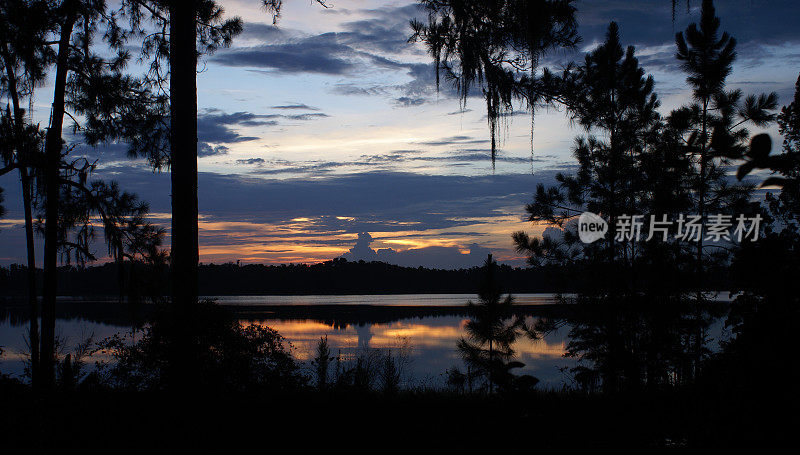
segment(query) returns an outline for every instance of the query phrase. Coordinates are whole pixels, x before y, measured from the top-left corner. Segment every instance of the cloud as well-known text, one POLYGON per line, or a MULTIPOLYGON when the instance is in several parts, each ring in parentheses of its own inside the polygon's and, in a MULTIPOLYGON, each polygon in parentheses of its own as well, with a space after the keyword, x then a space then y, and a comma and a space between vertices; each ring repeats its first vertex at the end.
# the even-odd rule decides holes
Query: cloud
POLYGON ((248 40, 271 41, 284 38, 287 34, 285 30, 275 25, 271 24, 255 22, 246 22, 243 27, 243 31, 239 39, 248 40))
MULTIPOLYGON (((257 219, 263 222, 276 222, 294 217, 340 216, 357 217, 362 224, 353 224, 346 220, 327 221, 335 224, 328 227, 345 228, 350 232, 400 231, 408 228, 407 222, 424 229, 433 229, 463 226, 468 218, 508 215, 522 216, 524 204, 528 203, 538 183, 554 184, 555 171, 542 170, 536 174, 500 174, 480 176, 434 175, 381 171, 325 176, 316 179, 300 178, 271 178, 199 172, 200 211, 225 220, 257 219), (505 209, 511 206, 519 207, 509 212, 505 209)), ((98 169, 97 177, 116 180, 123 189, 134 192, 150 203, 153 212, 167 212, 171 210, 169 173, 152 173, 148 169, 122 165, 114 165, 98 169)), ((5 187, 8 192, 7 201, 15 200, 17 183, 10 181, 5 187)))
MULTIPOLYGON (((509 244, 506 250, 490 247, 496 255, 513 256, 509 234, 517 229, 517 224, 501 227, 496 223, 521 223, 524 216, 524 204, 530 201, 537 183, 553 184, 553 172, 543 171, 534 176, 529 174, 503 174, 480 176, 441 176, 381 171, 344 175, 326 175, 315 178, 270 178, 200 172, 198 177, 201 220, 201 245, 204 262, 241 259, 252 262, 314 262, 336 257, 353 247, 358 233, 367 232, 380 240, 379 257, 404 265, 440 267, 477 265, 486 255, 477 246, 486 247, 499 239, 509 244), (474 251, 475 263, 463 253, 469 250, 474 251)), ((117 181, 122 189, 135 193, 150 204, 151 212, 166 214, 157 222, 163 222, 171 211, 169 173, 154 173, 146 168, 127 165, 112 165, 99 168, 96 177, 117 181)), ((3 228, 0 235, 0 257, 15 258, 3 262, 24 261, 24 234, 19 228, 3 228)), ((18 183, 12 176, 2 176, 0 184, 7 192, 8 219, 21 218, 18 183)), ((266 159, 260 167, 270 167, 266 159)))
POLYGON ((303 110, 316 111, 320 109, 310 106, 305 104, 299 103, 290 104, 271 106, 271 109, 288 110, 303 110))
POLYGON ((212 57, 211 61, 225 66, 263 68, 285 74, 312 73, 334 75, 342 75, 356 68, 356 64, 351 61, 355 51, 350 47, 338 42, 335 33, 325 33, 315 36, 297 39, 291 42, 230 49, 219 53, 212 57))
POLYGON ((441 139, 430 141, 419 142, 420 145, 431 146, 451 146, 458 145, 471 144, 488 143, 488 139, 476 139, 470 136, 458 135, 441 138, 441 139))
POLYGON ((465 108, 467 109, 460 109, 456 111, 449 112, 445 115, 461 115, 470 112, 472 112, 472 109, 471 109, 465 108))
POLYGON ((232 126, 272 126, 277 124, 277 120, 268 120, 269 116, 258 115, 247 112, 238 112, 231 114, 227 114, 217 110, 208 110, 199 114, 197 120, 198 136, 198 140, 202 142, 218 144, 223 143, 232 143, 255 140, 259 137, 247 136, 243 136, 233 129, 232 126))
POLYGON ((326 174, 338 169, 348 167, 374 167, 378 165, 379 161, 328 161, 324 160, 312 161, 300 161, 272 160, 268 163, 271 167, 263 167, 252 172, 252 174, 263 175, 298 174, 312 174, 317 175, 326 174))
POLYGON ((542 171, 535 176, 528 174, 502 174, 476 177, 423 175, 393 172, 371 172, 323 177, 311 180, 306 178, 274 179, 253 178, 200 173, 200 196, 202 212, 230 219, 257 217, 265 221, 278 221, 289 217, 334 216, 344 215, 356 217, 367 225, 360 226, 341 220, 335 221, 338 227, 346 226, 347 231, 401 231, 409 228, 408 222, 421 229, 450 228, 469 224, 468 218, 508 215, 522 216, 524 204, 528 202, 538 182, 553 183, 554 172, 542 171), (519 207, 509 212, 506 207, 519 207))
MULTIPOLYGON (((265 163, 269 165, 250 172, 258 175, 313 174, 317 176, 343 170, 350 172, 367 171, 392 171, 404 163, 412 163, 418 165, 436 165, 444 162, 453 165, 466 165, 480 163, 491 163, 491 154, 489 148, 459 148, 458 144, 468 144, 474 141, 467 139, 462 141, 456 140, 451 141, 445 140, 432 142, 439 145, 452 145, 452 149, 448 148, 443 154, 432 155, 421 150, 397 150, 387 153, 372 155, 362 155, 355 159, 338 161, 326 160, 293 161, 283 160, 270 160, 265 163)), ((536 162, 546 162, 554 157, 549 155, 539 157, 525 156, 508 156, 502 153, 498 153, 495 158, 495 162, 513 164, 530 164, 536 162)), ((487 142, 482 139, 478 142, 487 142)))
POLYGON ((370 85, 366 86, 353 83, 338 83, 333 85, 332 93, 348 96, 365 96, 386 95, 390 93, 390 91, 386 86, 378 85, 370 85))
POLYGON ((266 161, 262 158, 251 158, 247 159, 237 159, 236 162, 237 164, 250 165, 262 164, 266 161))
POLYGON ((417 106, 425 103, 426 100, 423 98, 412 98, 404 96, 398 98, 395 100, 398 105, 406 107, 413 106, 417 106))
POLYGON ((467 246, 468 253, 462 253, 462 248, 457 246, 433 246, 400 250, 390 248, 372 249, 371 244, 376 240, 367 232, 360 232, 354 246, 346 253, 340 256, 350 261, 377 261, 409 267, 416 267, 420 266, 441 269, 449 269, 468 268, 481 265, 491 250, 474 243, 467 246))
POLYGON ((364 260, 368 262, 376 260, 377 254, 375 250, 370 247, 373 241, 372 236, 367 232, 360 232, 358 236, 356 243, 348 252, 342 256, 352 261, 364 260))
POLYGON ((282 115, 281 117, 292 120, 310 120, 315 119, 326 118, 330 116, 324 113, 302 113, 304 114, 288 115, 282 115))
MULTIPOLYGON (((606 29, 611 20, 619 22, 624 43, 657 44, 674 40, 675 32, 685 30, 690 22, 699 22, 700 14, 699 10, 700 2, 690 2, 691 8, 687 11, 685 2, 679 2, 676 8, 674 22, 672 16, 672 3, 658 0, 641 0, 634 2, 623 0, 609 0, 601 2, 582 2, 578 8, 579 31, 585 43, 590 43, 594 40, 602 40, 606 29)), ((770 0, 766 6, 761 1, 743 0, 727 0, 723 2, 715 2, 716 13, 721 19, 722 29, 731 33, 739 42, 756 41, 764 43, 778 43, 800 38, 800 32, 795 25, 800 19, 800 13, 795 0, 770 0)))
MULTIPOLYGON (((395 96, 395 104, 406 107, 418 105, 432 100, 436 97, 443 98, 458 98, 458 92, 452 84, 443 84, 437 88, 436 83, 435 65, 431 63, 407 63, 384 57, 373 55, 368 55, 372 66, 389 70, 393 72, 404 71, 411 80, 405 83, 397 84, 376 84, 369 81, 361 83, 351 82, 342 82, 334 85, 333 92, 342 95, 371 96, 395 96), (400 97, 395 95, 399 93, 400 97)), ((480 90, 475 90, 468 95, 472 97, 480 97, 480 90)))
MULTIPOLYGON (((610 21, 615 20, 620 26, 622 44, 634 44, 639 48, 668 45, 672 47, 671 55, 663 54, 663 63, 674 59, 674 47, 675 33, 686 29, 689 24, 700 20, 699 2, 691 2, 688 11, 685 4, 677 5, 673 22, 671 3, 658 0, 642 0, 634 2, 622 0, 610 0, 602 2, 582 2, 578 9, 579 32, 585 44, 602 41, 610 21)), ((764 56, 764 45, 779 45, 789 42, 800 43, 800 30, 796 25, 800 20, 800 11, 795 0, 771 0, 768 5, 750 0, 729 0, 724 2, 715 2, 716 13, 721 18, 721 31, 727 31, 738 40, 739 61, 764 56)), ((670 66, 670 70, 677 70, 677 66, 670 66)), ((651 71, 649 65, 644 65, 651 71)))
POLYGON ((260 138, 256 136, 244 136, 239 133, 236 128, 241 127, 268 127, 278 125, 280 119, 299 121, 305 121, 329 117, 326 113, 317 112, 294 114, 259 114, 243 111, 231 113, 227 113, 217 109, 208 109, 198 114, 197 124, 198 132, 198 156, 206 156, 226 154, 229 148, 219 145, 251 141, 260 138))
POLYGON ((76 143, 76 147, 71 153, 72 155, 85 157, 91 161, 98 160, 102 163, 116 162, 118 161, 131 162, 132 160, 128 153, 129 149, 128 144, 122 143, 117 143, 101 144, 96 147, 93 147, 81 142, 84 138, 76 134, 68 134, 66 140, 72 143, 76 143))
POLYGON ((198 142, 198 150, 197 154, 198 158, 223 155, 228 154, 229 150, 226 146, 222 145, 213 146, 207 143, 203 142, 198 142))
POLYGON ((402 251, 396 251, 392 249, 378 249, 378 260, 403 266, 412 267, 419 266, 442 269, 452 269, 469 268, 481 265, 492 251, 477 244, 469 244, 467 254, 462 253, 460 247, 447 247, 435 246, 420 248, 415 248, 402 251))
POLYGON ((413 3, 399 7, 386 7, 360 11, 367 17, 361 20, 346 22, 341 26, 346 30, 340 34, 343 41, 355 47, 375 52, 380 52, 392 54, 397 54, 408 50, 412 46, 407 42, 412 33, 409 23, 414 18, 420 19, 424 18, 424 11, 417 3, 413 3))
MULTIPOLYGON (((391 95, 397 105, 402 107, 419 105, 436 93, 434 67, 433 63, 419 63, 419 57, 425 53, 420 47, 407 42, 412 33, 409 22, 412 18, 422 18, 424 12, 415 3, 402 6, 359 10, 362 19, 340 23, 341 31, 320 33, 315 35, 305 35, 297 31, 286 30, 281 34, 275 33, 274 28, 263 24, 246 24, 244 37, 250 45, 255 37, 267 42, 222 50, 210 58, 212 62, 225 66, 253 68, 249 71, 291 75, 306 73, 348 77, 356 81, 332 84, 334 93, 345 95, 391 95), (369 81, 369 76, 375 69, 405 72, 411 80, 401 84, 394 83, 382 84, 369 81), (417 61, 409 62, 410 57, 417 61)), ((448 85, 442 87, 445 96, 455 95, 455 90, 448 85)))
MULTIPOLYGON (((434 67, 421 44, 407 43, 411 32, 408 20, 415 18, 425 21, 428 17, 416 2, 403 5, 368 9, 325 11, 342 17, 337 31, 308 35, 296 30, 277 28, 271 25, 247 23, 241 39, 249 45, 220 51, 210 60, 222 65, 254 68, 272 74, 314 73, 341 77, 331 86, 334 93, 344 95, 386 97, 398 107, 418 106, 432 99, 436 93, 434 67), (410 79, 407 83, 377 82, 369 76, 376 70, 403 71, 410 79), (358 18, 349 21, 344 16, 358 18)), ((623 43, 636 45, 641 62, 648 72, 679 76, 680 69, 674 57, 674 34, 699 19, 699 6, 692 3, 688 11, 685 5, 678 5, 673 18, 672 3, 659 0, 634 1, 610 0, 602 2, 584 2, 578 9, 579 32, 585 42, 575 51, 559 51, 548 54, 542 64, 552 66, 571 61, 582 61, 584 50, 603 40, 610 20, 616 20, 620 25, 623 43)), ((800 10, 793 0, 771 0, 768 7, 746 0, 730 0, 716 5, 724 29, 738 39, 739 65, 750 68, 765 66, 765 62, 781 61, 787 64, 800 62, 800 55, 792 51, 800 42, 800 29, 794 26, 800 19, 800 10)), ((666 81, 667 87, 659 86, 659 92, 666 94, 681 87, 678 78, 666 81)), ((440 87, 445 97, 457 97, 456 90, 447 82, 440 87)), ((480 90, 473 90, 470 96, 480 96, 480 90)))
POLYGON ((402 96, 395 99, 395 103, 399 106, 408 107, 413 106, 417 106, 425 104, 425 98, 413 98, 406 96, 402 96))
MULTIPOLYGON (((476 153, 454 153, 442 156, 426 157, 416 157, 408 158, 409 160, 426 161, 466 162, 491 162, 491 157, 489 149, 476 149, 476 153)), ((540 162, 545 160, 541 158, 531 157, 512 157, 501 155, 495 155, 495 162, 501 162, 521 164, 528 164, 532 162, 540 162)))

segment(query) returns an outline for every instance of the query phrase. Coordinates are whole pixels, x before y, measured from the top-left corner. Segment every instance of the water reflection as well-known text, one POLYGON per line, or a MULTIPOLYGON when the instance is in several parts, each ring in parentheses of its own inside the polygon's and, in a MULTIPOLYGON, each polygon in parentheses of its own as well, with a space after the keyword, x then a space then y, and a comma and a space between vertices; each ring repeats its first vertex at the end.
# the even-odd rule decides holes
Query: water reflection
POLYGON ((609 393, 647 389, 657 389, 694 383, 704 363, 728 337, 724 324, 729 305, 717 300, 685 295, 663 296, 632 295, 613 297, 582 296, 577 299, 567 320, 572 325, 567 346, 568 356, 578 359, 578 366, 572 370, 575 386, 585 390, 601 390, 609 393))
MULTIPOLYGON (((404 343, 412 349, 408 369, 408 385, 442 386, 446 369, 461 365, 461 359, 456 349, 456 342, 464 334, 465 316, 430 316, 404 318, 388 322, 364 323, 351 323, 310 319, 241 319, 241 324, 262 324, 275 329, 285 337, 297 359, 309 365, 319 338, 327 336, 332 353, 347 358, 371 349, 395 349, 404 343)), ((520 360, 526 365, 522 372, 538 377, 544 387, 561 387, 562 377, 558 367, 573 366, 574 360, 562 357, 566 350, 569 327, 565 326, 548 334, 544 339, 535 341, 520 339, 516 348, 520 360)), ((0 344, 6 352, 0 364, 0 372, 21 376, 29 350, 26 343, 27 323, 25 317, 12 317, 7 312, 0 321, 0 344)), ((67 349, 91 336, 98 340, 123 332, 131 332, 131 327, 79 318, 62 318, 57 320, 57 330, 67 349)), ((86 363, 108 360, 95 353, 86 363)), ((530 323, 537 318, 528 317, 530 323)))
MULTIPOLYGON (((248 305, 369 305, 392 306, 462 306, 469 300, 475 300, 475 294, 396 294, 394 295, 274 295, 233 296, 205 296, 201 298, 213 300, 220 304, 233 306, 248 305)), ((514 295, 516 303, 520 305, 543 305, 557 303, 557 295, 550 293, 524 293, 514 295)))
MULTIPOLYGON (((0 315, 0 346, 3 350, 3 355, 0 359, 0 373, 19 377, 24 374, 25 364, 30 354, 27 319, 12 318, 8 315, 0 315)), ((131 327, 101 323, 79 318, 71 318, 69 319, 57 319, 56 324, 56 338, 62 353, 68 353, 80 343, 90 338, 96 341, 109 337, 122 332, 131 332, 131 327)), ((110 357, 96 352, 87 358, 87 362, 92 364, 96 361, 109 361, 110 357)))
MULTIPOLYGON (((559 388, 564 384, 592 389, 601 386, 622 389, 684 383, 696 364, 728 336, 723 326, 726 304, 717 301, 718 310, 699 313, 693 298, 664 302, 642 297, 623 301, 576 299, 575 305, 530 305, 517 309, 531 327, 541 320, 553 323, 541 339, 533 341, 521 336, 514 346, 519 361, 526 365, 515 374, 529 374, 541 380, 539 388, 559 388)), ((443 386, 447 369, 464 366, 455 344, 465 333, 465 325, 469 317, 464 307, 407 305, 325 305, 234 306, 242 324, 261 324, 274 328, 287 339, 296 358, 305 363, 311 376, 311 361, 319 338, 327 336, 332 355, 350 359, 373 349, 385 350, 407 345, 411 350, 407 382, 411 385, 443 386)), ((67 351, 90 336, 98 341, 121 332, 131 333, 135 321, 141 321, 154 314, 153 308, 133 307, 105 302, 60 302, 57 308, 57 332, 67 351)), ((28 319, 26 306, 0 306, 0 344, 5 352, 0 364, 0 372, 15 375, 22 375, 29 350, 26 341, 28 319)), ((94 355, 87 363, 105 359, 94 355)))
MULTIPOLYGON (((313 356, 319 338, 327 336, 333 354, 351 357, 367 349, 396 349, 405 343, 412 348, 410 370, 412 383, 435 385, 442 385, 445 370, 454 366, 461 366, 462 361, 456 348, 457 340, 463 336, 467 318, 460 316, 433 317, 404 319, 388 323, 335 325, 313 320, 288 320, 268 319, 244 322, 267 325, 277 330, 291 343, 294 355, 300 360, 309 361, 313 356)), ((563 378, 558 367, 573 366, 575 360, 563 358, 566 349, 570 327, 565 325, 549 333, 542 339, 534 341, 521 338, 515 347, 519 360, 526 365, 520 372, 537 376, 545 387, 559 387, 563 378)), ((528 322, 535 323, 537 318, 527 317, 528 322)))

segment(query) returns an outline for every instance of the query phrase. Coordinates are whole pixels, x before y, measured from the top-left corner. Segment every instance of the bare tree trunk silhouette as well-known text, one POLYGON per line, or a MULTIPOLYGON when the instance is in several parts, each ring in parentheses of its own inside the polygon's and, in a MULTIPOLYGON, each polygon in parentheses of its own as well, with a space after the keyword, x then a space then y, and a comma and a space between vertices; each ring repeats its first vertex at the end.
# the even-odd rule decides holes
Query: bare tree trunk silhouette
POLYGON ((35 248, 32 218, 32 213, 31 180, 26 168, 23 165, 20 169, 21 178, 23 189, 23 199, 25 223, 25 230, 27 254, 27 276, 28 302, 30 310, 29 333, 29 341, 31 353, 31 381, 34 386, 38 385, 39 355, 39 311, 37 299, 36 269, 35 248))
POLYGON ((494 365, 494 353, 493 344, 492 340, 489 340, 489 365, 490 367, 488 376, 489 394, 493 394, 493 372, 492 368, 494 365))
POLYGON ((14 69, 14 60, 4 40, 2 50, 2 56, 5 63, 8 90, 8 94, 11 99, 14 111, 13 118, 13 132, 17 149, 17 159, 21 181, 25 224, 25 230, 27 257, 27 275, 28 303, 30 312, 29 333, 29 340, 31 352, 31 382, 36 385, 38 378, 39 356, 39 329, 36 278, 35 246, 34 241, 32 218, 32 210, 31 179, 28 173, 28 163, 23 157, 27 158, 22 146, 23 140, 23 113, 20 107, 17 79, 14 69))
POLYGON ((47 132, 45 146, 45 178, 46 190, 44 264, 40 366, 41 384, 45 387, 52 387, 55 379, 55 307, 57 287, 58 221, 59 216, 60 172, 62 141, 61 133, 65 111, 65 99, 71 36, 77 13, 68 0, 62 7, 66 13, 60 32, 59 46, 50 126, 47 132))
MULTIPOLYGON (((172 203, 171 259, 172 303, 175 316, 190 314, 197 301, 198 269, 198 242, 197 113, 196 68, 197 61, 196 40, 196 6, 194 2, 174 0, 169 4, 170 22, 170 101, 171 129, 170 136, 172 203)), ((183 376, 188 372, 187 346, 183 346, 188 336, 186 324, 177 324, 173 327, 180 327, 176 347, 178 376, 183 376)))
POLYGON ((703 296, 702 289, 704 276, 703 251, 703 245, 704 225, 706 214, 706 159, 708 151, 708 110, 709 98, 705 97, 702 101, 702 115, 700 161, 700 181, 698 199, 698 212, 701 222, 699 230, 699 235, 696 252, 696 277, 698 281, 696 293, 695 318, 696 327, 694 345, 694 364, 692 374, 693 380, 697 380, 700 370, 700 365, 702 358, 703 330, 701 321, 703 296))

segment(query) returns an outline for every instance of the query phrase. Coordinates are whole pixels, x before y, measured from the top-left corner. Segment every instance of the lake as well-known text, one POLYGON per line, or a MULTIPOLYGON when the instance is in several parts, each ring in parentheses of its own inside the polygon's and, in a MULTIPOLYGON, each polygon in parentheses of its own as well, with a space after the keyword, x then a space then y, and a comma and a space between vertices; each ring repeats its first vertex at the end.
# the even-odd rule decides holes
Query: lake
MULTIPOLYGON (((470 300, 475 301, 477 297, 473 294, 399 294, 397 295, 297 295, 279 296, 204 296, 200 298, 213 299, 220 304, 233 306, 238 305, 350 305, 354 304, 363 305, 398 306, 456 306, 463 305, 470 300)), ((523 305, 533 305, 557 303, 556 294, 544 293, 537 294, 514 294, 515 303, 523 305)))
MULTIPOLYGON (((327 337, 332 353, 346 359, 374 349, 397 349, 404 346, 410 349, 409 361, 404 381, 407 386, 442 386, 447 368, 458 367, 463 371, 464 367, 455 344, 465 333, 464 327, 469 318, 463 306, 467 301, 476 299, 474 295, 438 294, 434 295, 347 295, 317 296, 215 296, 217 302, 232 309, 243 324, 263 324, 275 329, 285 337, 293 354, 311 372, 310 362, 320 337, 327 337)), ((92 336, 97 341, 122 332, 130 332, 130 311, 127 305, 111 301, 82 301, 60 300, 57 306, 57 335, 68 348, 92 336)), ((564 323, 535 342, 523 337, 515 345, 518 358, 525 366, 515 372, 530 374, 541 380, 539 388, 560 388, 568 379, 559 369, 576 365, 575 359, 563 357, 569 340, 570 324, 564 323)), ((25 356, 28 351, 26 340, 28 321, 26 305, 0 305, 0 344, 5 352, 0 362, 0 372, 18 376, 23 373, 25 356)), ((532 323, 560 307, 556 296, 547 294, 522 294, 514 296, 528 322, 532 323)), ((721 339, 723 335, 718 326, 712 338, 721 339)), ((108 360, 95 355, 91 360, 108 360)))

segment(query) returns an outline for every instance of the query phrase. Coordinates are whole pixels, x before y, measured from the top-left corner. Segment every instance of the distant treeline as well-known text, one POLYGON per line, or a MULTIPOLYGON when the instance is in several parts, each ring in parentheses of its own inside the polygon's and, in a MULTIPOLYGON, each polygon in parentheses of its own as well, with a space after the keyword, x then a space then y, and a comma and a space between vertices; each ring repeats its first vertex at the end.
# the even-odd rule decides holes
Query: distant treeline
MULTIPOLYGON (((452 270, 406 267, 379 262, 349 261, 340 258, 312 265, 304 264, 272 265, 227 263, 223 264, 200 264, 199 269, 199 295, 302 295, 463 293, 474 294, 482 272, 480 267, 452 270)), ((122 295, 141 298, 169 294, 169 272, 165 266, 158 269, 139 263, 124 262, 122 266, 112 263, 86 267, 64 266, 59 268, 58 295, 80 297, 116 297, 122 295)), ((502 264, 498 268, 498 281, 505 293, 564 293, 579 292, 594 281, 585 271, 568 266, 548 265, 521 269, 502 264)), ((0 296, 17 297, 26 295, 25 282, 26 266, 13 264, 8 267, 0 267, 0 296)), ((724 270, 709 270, 705 282, 707 290, 729 290, 730 283, 724 270)), ((649 280, 659 281, 658 276, 650 276, 649 280)), ((41 269, 36 273, 41 282, 41 269)))
MULTIPOLYGON (((302 264, 274 265, 225 263, 227 264, 201 264, 199 270, 199 295, 294 295, 341 294, 474 293, 482 272, 480 268, 449 270, 405 267, 378 262, 348 262, 344 258, 311 265, 302 264)), ((64 266, 59 269, 59 296, 116 296, 136 290, 138 282, 145 281, 150 288, 154 282, 168 284, 168 273, 166 269, 155 272, 141 265, 125 262, 121 273, 118 263, 110 263, 87 267, 64 266)), ((570 292, 570 287, 560 277, 563 273, 556 267, 518 268, 502 265, 498 268, 500 283, 506 291, 516 293, 553 292, 570 292)), ((0 267, 0 296, 25 296, 25 266, 12 265, 8 267, 0 267)))
MULTIPOLYGON (((347 261, 343 258, 311 265, 282 265, 278 266, 225 264, 219 265, 205 265, 200 267, 200 295, 253 294, 391 294, 414 293, 474 293, 483 271, 478 267, 468 269, 450 270, 404 267, 381 262, 347 261)), ((515 268, 503 265, 501 273, 503 287, 512 292, 548 292, 556 290, 546 270, 515 268)))

